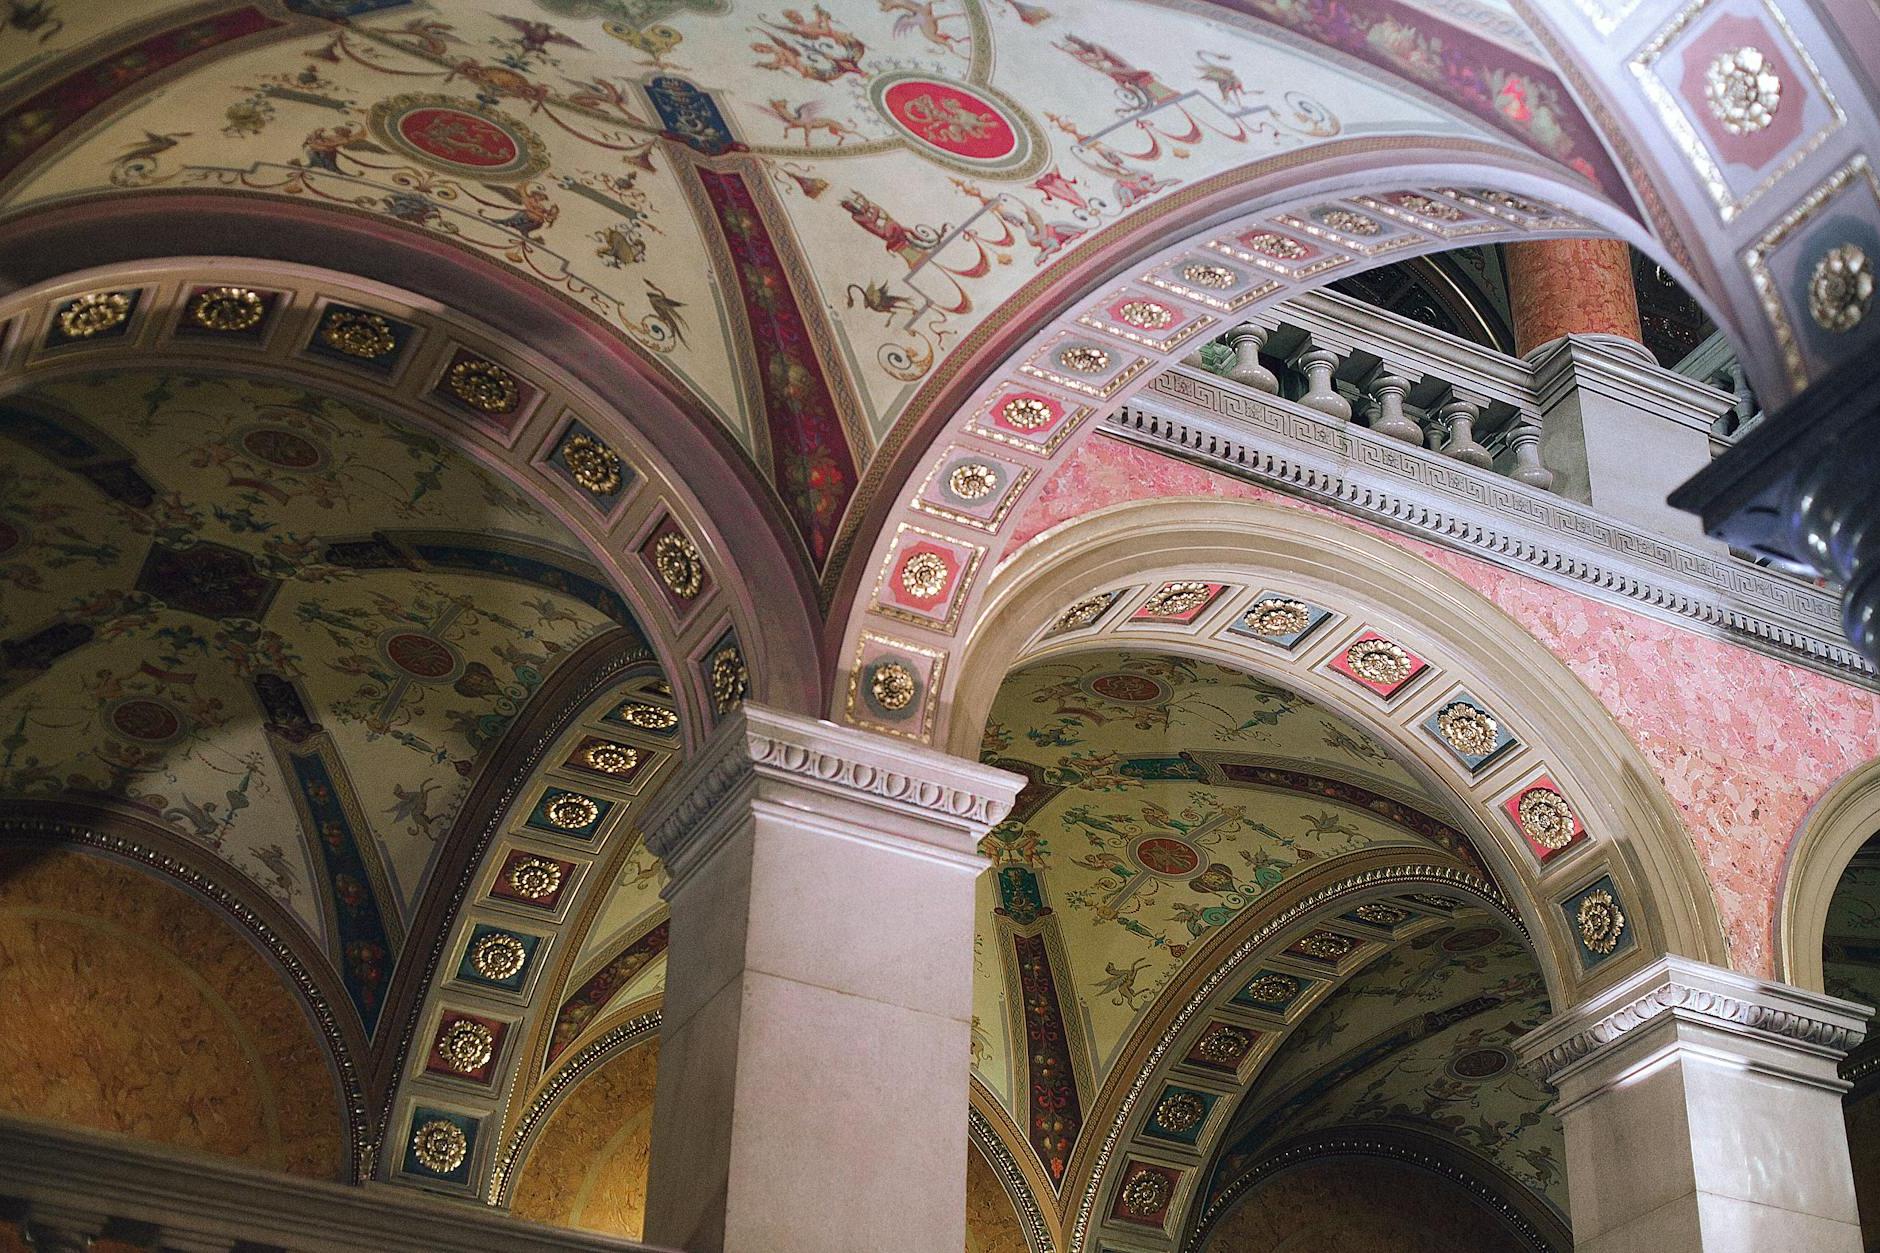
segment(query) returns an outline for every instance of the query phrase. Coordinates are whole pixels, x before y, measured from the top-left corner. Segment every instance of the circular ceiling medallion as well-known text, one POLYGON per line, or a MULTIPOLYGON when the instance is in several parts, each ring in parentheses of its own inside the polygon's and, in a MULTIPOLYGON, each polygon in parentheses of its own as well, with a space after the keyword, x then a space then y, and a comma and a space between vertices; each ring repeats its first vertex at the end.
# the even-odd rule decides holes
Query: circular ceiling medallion
POLYGON ((1503 938, 1501 931, 1492 927, 1475 927, 1457 931, 1446 937, 1442 942, 1442 948, 1448 953, 1466 953, 1486 948, 1500 942, 1503 938))
POLYGON ((428 167, 450 174, 471 176, 483 180, 518 182, 537 176, 548 166, 548 152, 540 139, 527 127, 474 101, 435 95, 403 95, 375 104, 369 117, 375 135, 394 149, 428 167))
POLYGON ((107 719, 113 731, 124 738, 151 744, 169 743, 181 737, 187 725, 182 715, 167 702, 147 697, 131 697, 120 700, 110 707, 107 719))
POLYGON ((380 638, 380 649, 383 657, 406 676, 428 684, 455 678, 460 672, 464 663, 456 649, 445 641, 428 633, 413 631, 392 631, 380 638))
POLYGON ((881 76, 870 86, 870 98, 876 110, 908 140, 913 148, 943 164, 976 172, 1011 171, 1019 177, 1041 162, 1045 148, 1036 126, 1018 106, 991 88, 975 86, 924 73, 905 72, 881 76))
POLYGON ((1099 675, 1089 680, 1088 686, 1092 692, 1107 699, 1124 703, 1143 704, 1161 701, 1169 696, 1169 689, 1157 680, 1144 675, 1118 672, 1099 675))
POLYGON ((245 431, 239 438, 240 448, 256 460, 280 469, 295 471, 308 471, 322 468, 329 459, 325 449, 299 432, 276 426, 258 426, 245 431))
POLYGON ((1134 860, 1146 870, 1162 876, 1179 878, 1192 874, 1201 864, 1201 855, 1193 846, 1172 837, 1154 836, 1139 841, 1131 850, 1134 860))
POLYGON ((1505 1049, 1489 1047, 1471 1050, 1456 1057, 1450 1062, 1447 1068, 1452 1077, 1467 1082, 1479 1082, 1498 1076, 1512 1069, 1517 1059, 1505 1049))

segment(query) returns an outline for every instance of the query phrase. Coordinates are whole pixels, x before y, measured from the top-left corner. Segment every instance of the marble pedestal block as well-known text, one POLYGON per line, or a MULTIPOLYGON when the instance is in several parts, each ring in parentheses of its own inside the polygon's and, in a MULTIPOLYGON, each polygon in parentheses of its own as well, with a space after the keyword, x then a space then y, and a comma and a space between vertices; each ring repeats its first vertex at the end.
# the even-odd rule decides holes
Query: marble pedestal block
POLYGON ((1669 956, 1528 1035, 1520 1046, 1532 1065, 1559 1089, 1556 1109, 1564 1126, 1571 1215, 1577 1253, 1769 1253, 1774 1250, 1861 1253, 1860 1233, 1840 1099, 1846 1088, 1835 1065, 1864 1035, 1865 1007, 1669 956))
POLYGON ((964 1241, 974 883, 984 866, 976 844, 1010 808, 1023 779, 924 748, 746 705, 668 787, 667 799, 646 824, 648 845, 668 868, 671 929, 646 1229, 649 1239, 700 1253, 958 1253, 964 1241))

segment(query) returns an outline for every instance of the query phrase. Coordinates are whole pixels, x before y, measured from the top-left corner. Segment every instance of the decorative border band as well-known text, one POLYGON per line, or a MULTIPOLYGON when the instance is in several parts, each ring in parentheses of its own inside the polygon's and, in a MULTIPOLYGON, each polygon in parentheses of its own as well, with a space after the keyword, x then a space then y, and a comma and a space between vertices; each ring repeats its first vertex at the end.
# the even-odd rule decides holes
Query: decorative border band
POLYGON ((1583 594, 1686 627, 1698 625, 1739 645, 1870 688, 1880 689, 1876 669, 1841 636, 1836 599, 1803 583, 1625 526, 1583 506, 1525 486, 1491 470, 1481 470, 1316 414, 1291 402, 1261 396, 1181 369, 1154 378, 1145 393, 1104 420, 1105 432, 1157 452, 1306 499, 1583 594), (1155 408, 1140 402, 1150 400, 1180 405, 1179 411, 1155 408))

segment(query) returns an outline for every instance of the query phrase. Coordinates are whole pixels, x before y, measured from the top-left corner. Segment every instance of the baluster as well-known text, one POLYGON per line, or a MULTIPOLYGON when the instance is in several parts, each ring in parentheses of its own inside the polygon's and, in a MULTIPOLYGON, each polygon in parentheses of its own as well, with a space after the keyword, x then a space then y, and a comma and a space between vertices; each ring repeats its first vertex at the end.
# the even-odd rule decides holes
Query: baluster
POLYGON ((1279 382, 1274 373, 1266 368, 1259 360, 1259 352, 1265 345, 1269 333, 1265 328, 1249 323, 1243 323, 1230 330, 1225 338, 1235 353, 1235 362, 1224 372, 1226 377, 1249 387, 1272 394, 1279 393, 1279 382))
POLYGON ((1447 437, 1441 450, 1442 454, 1467 464, 1483 468, 1491 468, 1493 461, 1491 453, 1474 439, 1473 428, 1480 415, 1480 405, 1457 397, 1441 406, 1440 415, 1447 432, 1447 437))
POLYGON ((1332 373, 1339 362, 1338 355, 1328 349, 1314 347, 1296 356, 1293 363, 1307 373, 1308 389, 1299 399, 1300 404, 1317 410, 1338 421, 1349 421, 1351 417, 1351 406, 1336 390, 1332 382, 1332 373))
POLYGON ((1370 390, 1374 398, 1374 406, 1370 411, 1369 428, 1380 434, 1418 446, 1423 444, 1424 434, 1419 424, 1403 412, 1403 401, 1410 385, 1409 380, 1389 373, 1381 373, 1371 381, 1370 390))
POLYGON ((1553 472, 1545 467, 1541 459, 1540 446, 1543 432, 1538 424, 1523 418, 1510 430, 1509 439, 1515 463, 1508 477, 1544 491, 1551 491, 1555 480, 1553 472))

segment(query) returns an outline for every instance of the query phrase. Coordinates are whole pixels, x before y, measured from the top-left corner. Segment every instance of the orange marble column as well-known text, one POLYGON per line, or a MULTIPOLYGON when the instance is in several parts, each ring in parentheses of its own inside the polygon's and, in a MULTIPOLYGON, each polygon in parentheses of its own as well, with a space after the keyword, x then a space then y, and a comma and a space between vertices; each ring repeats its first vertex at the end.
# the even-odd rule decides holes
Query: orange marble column
POLYGON ((1636 340, 1642 339, 1629 247, 1621 240, 1601 238, 1540 240, 1510 244, 1506 249, 1507 274, 1517 353, 1524 355, 1535 347, 1568 334, 1604 333, 1636 340))

